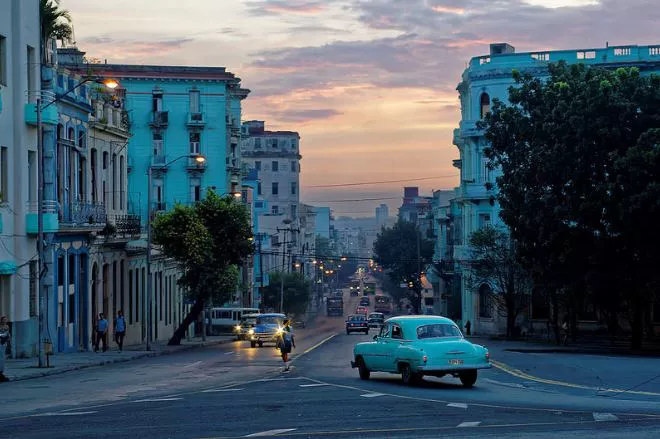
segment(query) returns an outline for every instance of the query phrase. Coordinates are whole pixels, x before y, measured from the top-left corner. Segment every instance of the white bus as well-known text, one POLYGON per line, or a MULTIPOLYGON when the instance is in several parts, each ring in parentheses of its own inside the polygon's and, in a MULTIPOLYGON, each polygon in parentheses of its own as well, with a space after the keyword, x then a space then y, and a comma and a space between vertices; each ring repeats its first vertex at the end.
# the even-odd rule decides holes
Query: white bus
POLYGON ((244 308, 217 307, 207 310, 207 325, 210 321, 206 332, 215 335, 226 333, 231 333, 236 325, 240 324, 243 315, 252 314, 257 314, 260 312, 258 308, 244 308))

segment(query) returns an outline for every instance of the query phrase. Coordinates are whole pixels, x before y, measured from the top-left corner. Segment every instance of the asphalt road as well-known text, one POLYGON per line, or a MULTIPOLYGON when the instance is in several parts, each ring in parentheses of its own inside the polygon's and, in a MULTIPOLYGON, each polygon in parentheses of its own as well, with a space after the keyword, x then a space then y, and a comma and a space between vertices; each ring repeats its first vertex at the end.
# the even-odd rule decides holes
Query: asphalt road
POLYGON ((476 387, 465 390, 455 378, 428 379, 419 387, 403 387, 398 376, 374 373, 369 381, 362 381, 349 364, 354 343, 371 338, 363 335, 346 335, 341 331, 344 319, 320 319, 318 326, 297 332, 297 347, 290 372, 285 372, 276 351, 271 347, 253 349, 246 343, 236 343, 32 380, 0 385, 3 408, 0 412, 0 432, 4 438, 93 438, 97 437, 134 438, 214 438, 279 436, 297 438, 399 437, 404 438, 449 437, 560 437, 639 438, 660 437, 660 398, 652 395, 628 395, 624 397, 605 397, 590 390, 529 381, 496 368, 481 372, 476 387))

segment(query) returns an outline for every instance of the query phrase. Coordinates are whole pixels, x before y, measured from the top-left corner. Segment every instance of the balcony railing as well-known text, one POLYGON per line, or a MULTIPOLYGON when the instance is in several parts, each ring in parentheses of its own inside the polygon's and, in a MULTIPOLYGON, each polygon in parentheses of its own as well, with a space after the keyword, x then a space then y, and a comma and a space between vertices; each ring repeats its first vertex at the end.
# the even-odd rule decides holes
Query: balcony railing
POLYGON ((189 113, 188 116, 187 124, 188 126, 197 127, 202 127, 206 124, 205 123, 204 113, 200 112, 195 112, 197 113, 189 113))
POLYGON ((156 111, 152 113, 152 119, 150 125, 157 128, 160 127, 164 127, 168 126, 169 120, 169 115, 168 111, 156 111))
POLYGON ((154 167, 163 167, 166 165, 167 161, 167 157, 168 156, 160 154, 162 155, 153 155, 151 158, 151 166, 154 167))
POLYGON ((115 226, 116 232, 117 235, 128 236, 136 236, 140 235, 141 231, 141 224, 139 215, 133 215, 130 214, 126 215, 117 215, 112 218, 113 225, 115 226))
POLYGON ((190 157, 188 160, 187 166, 188 170, 205 170, 207 166, 207 162, 205 161, 201 162, 196 159, 197 158, 190 157))
POLYGON ((70 206, 70 208, 62 218, 62 224, 68 226, 74 225, 91 226, 97 225, 103 227, 104 227, 107 221, 106 205, 98 203, 73 202, 70 206))

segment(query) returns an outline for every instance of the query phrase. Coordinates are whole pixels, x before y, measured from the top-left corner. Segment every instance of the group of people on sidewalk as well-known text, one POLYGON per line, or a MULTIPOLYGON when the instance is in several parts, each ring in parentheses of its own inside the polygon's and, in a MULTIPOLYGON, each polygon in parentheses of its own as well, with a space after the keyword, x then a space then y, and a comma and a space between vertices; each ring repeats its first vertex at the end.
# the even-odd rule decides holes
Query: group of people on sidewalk
MULTIPOLYGON (((109 323, 104 314, 100 313, 96 322, 94 346, 94 351, 99 352, 99 346, 102 342, 103 347, 102 348, 103 352, 106 352, 108 348, 107 337, 109 327, 109 323)), ((123 349, 123 343, 126 333, 126 322, 124 316, 123 311, 119 310, 114 320, 113 329, 114 327, 113 338, 118 346, 120 353, 123 349)))

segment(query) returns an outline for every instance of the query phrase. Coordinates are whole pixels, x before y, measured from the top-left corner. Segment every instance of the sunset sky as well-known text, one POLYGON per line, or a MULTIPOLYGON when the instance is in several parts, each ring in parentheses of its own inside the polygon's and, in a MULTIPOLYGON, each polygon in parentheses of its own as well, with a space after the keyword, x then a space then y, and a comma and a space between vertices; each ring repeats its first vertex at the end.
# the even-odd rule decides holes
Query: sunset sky
POLYGON ((660 9, 656 0, 115 0, 107 3, 85 0, 62 0, 62 6, 72 13, 78 47, 92 57, 107 59, 109 63, 137 63, 223 66, 239 76, 252 93, 244 103, 244 119, 264 119, 270 129, 296 130, 302 135, 302 200, 332 207, 338 215, 366 216, 383 201, 395 209, 402 200, 330 203, 324 200, 401 197, 403 183, 337 188, 314 188, 319 185, 431 177, 435 178, 408 184, 420 186, 423 193, 458 185, 458 170, 450 166, 458 151, 451 143, 452 131, 459 123, 459 107, 456 86, 469 58, 487 53, 490 42, 509 42, 519 51, 600 47, 606 45, 660 43, 660 9))

